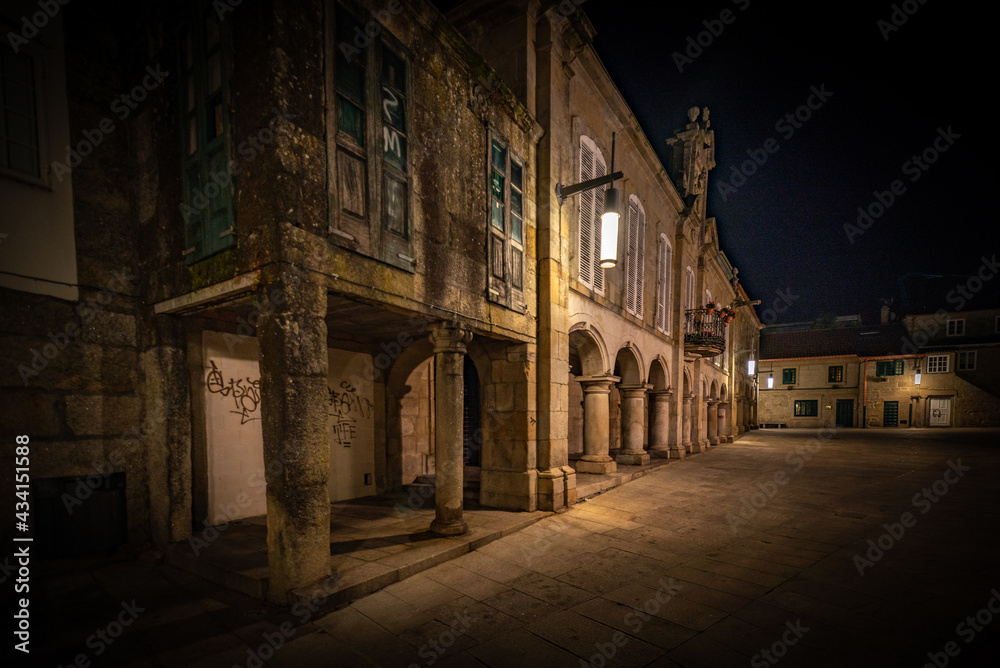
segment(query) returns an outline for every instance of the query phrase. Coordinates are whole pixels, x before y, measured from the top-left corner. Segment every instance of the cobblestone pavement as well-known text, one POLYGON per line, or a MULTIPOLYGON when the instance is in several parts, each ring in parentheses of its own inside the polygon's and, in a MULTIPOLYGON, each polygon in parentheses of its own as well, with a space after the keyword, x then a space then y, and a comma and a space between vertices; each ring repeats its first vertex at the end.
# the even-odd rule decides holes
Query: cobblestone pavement
MULTIPOLYGON (((42 624, 62 623, 57 634, 102 630, 110 643, 92 635, 78 649, 92 665, 175 666, 439 666, 685 666, 995 666, 1000 664, 1000 437, 997 430, 831 430, 763 430, 653 472, 470 553, 401 581, 329 614, 283 610, 209 584, 174 569, 136 562, 83 570, 60 603, 50 589, 42 624), (143 608, 115 639, 107 635, 133 598, 143 608), (80 597, 90 592, 93 605, 81 608, 80 597)), ((47 665, 69 665, 75 658, 64 653, 47 665)))

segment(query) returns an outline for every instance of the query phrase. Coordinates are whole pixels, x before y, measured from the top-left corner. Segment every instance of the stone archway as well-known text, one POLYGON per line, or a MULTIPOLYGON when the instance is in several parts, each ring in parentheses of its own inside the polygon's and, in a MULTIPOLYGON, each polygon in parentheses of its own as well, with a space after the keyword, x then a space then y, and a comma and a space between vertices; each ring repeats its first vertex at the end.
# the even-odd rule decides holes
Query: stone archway
POLYGON ((669 458, 671 451, 675 452, 677 457, 683 457, 683 450, 675 446, 672 450, 669 442, 670 424, 670 400, 673 394, 669 386, 669 370, 665 361, 659 355, 651 361, 647 378, 650 389, 647 394, 649 398, 648 414, 649 434, 648 432, 649 453, 651 457, 669 458))
POLYGON ((609 396, 611 386, 620 379, 611 374, 602 338, 598 332, 586 324, 572 326, 569 333, 570 345, 570 401, 571 415, 570 452, 579 456, 574 465, 578 473, 608 473, 617 470, 616 462, 609 456, 609 396))
POLYGON ((645 406, 646 394, 649 386, 643 382, 639 351, 630 345, 619 350, 616 356, 615 375, 621 379, 617 387, 620 398, 620 432, 621 446, 615 459, 619 464, 641 466, 649 463, 650 457, 644 447, 646 429, 645 424, 646 411, 645 406))

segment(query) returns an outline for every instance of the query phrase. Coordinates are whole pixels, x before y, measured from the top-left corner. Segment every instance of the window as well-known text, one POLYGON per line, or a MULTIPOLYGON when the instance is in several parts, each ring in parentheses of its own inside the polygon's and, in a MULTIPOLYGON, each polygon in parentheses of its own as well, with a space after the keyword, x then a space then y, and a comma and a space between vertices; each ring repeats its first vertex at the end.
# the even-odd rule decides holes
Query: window
POLYGON ((796 400, 794 403, 794 416, 799 417, 814 416, 818 416, 818 400, 796 400))
POLYGON ((689 265, 686 269, 685 301, 685 309, 695 309, 695 277, 694 272, 689 265))
POLYGON ((927 357, 927 373, 945 373, 949 372, 949 355, 931 355, 927 357))
POLYGON ((951 319, 947 320, 947 336, 962 336, 965 332, 965 318, 961 319, 951 319))
POLYGON ((510 147, 503 138, 491 133, 489 161, 489 188, 490 192, 489 231, 489 299, 519 310, 524 310, 523 283, 523 238, 524 232, 523 215, 524 163, 511 155, 510 147))
POLYGON ((843 365, 838 365, 836 366, 828 366, 828 382, 833 383, 838 383, 843 382, 843 365))
MULTIPOLYGON (((603 188, 586 190, 580 194, 579 204, 580 210, 579 233, 579 268, 578 281, 598 294, 604 294, 604 270, 600 265, 601 235, 601 217, 603 213, 603 188)), ((602 153, 590 137, 580 136, 580 182, 606 175, 606 168, 602 153)))
POLYGON ((408 140, 409 136, 409 90, 408 53, 383 29, 378 30, 369 47, 362 49, 353 47, 356 34, 365 34, 365 25, 341 5, 336 5, 334 40, 328 47, 333 61, 332 103, 327 120, 334 141, 328 143, 328 158, 335 167, 331 172, 330 242, 409 271, 415 270, 409 198, 408 140))
POLYGON ((5 44, 0 50, 0 171, 38 183, 43 183, 43 148, 39 124, 41 116, 39 88, 42 80, 42 63, 23 49, 16 53, 5 44))
POLYGON ((626 310, 638 318, 643 319, 644 266, 645 254, 645 213, 642 204, 635 195, 631 195, 629 199, 627 229, 626 271, 626 310))
POLYGON ((183 201, 180 207, 185 223, 185 258, 188 265, 234 245, 234 209, 229 140, 231 99, 229 87, 228 34, 227 25, 220 22, 214 11, 202 6, 194 12, 181 49, 180 81, 182 132, 183 201))
POLYGON ((976 363, 977 351, 962 351, 958 353, 958 370, 974 370, 976 367, 976 363))
POLYGON ((672 250, 666 234, 661 234, 659 239, 658 258, 657 310, 656 325, 658 330, 665 333, 669 333, 670 323, 670 281, 672 273, 672 250))
POLYGON ((782 374, 782 383, 787 385, 788 384, 796 384, 796 368, 784 368, 782 374))
POLYGON ((876 376, 881 377, 899 375, 903 375, 904 371, 904 362, 901 360, 891 360, 887 361, 876 361, 876 376))

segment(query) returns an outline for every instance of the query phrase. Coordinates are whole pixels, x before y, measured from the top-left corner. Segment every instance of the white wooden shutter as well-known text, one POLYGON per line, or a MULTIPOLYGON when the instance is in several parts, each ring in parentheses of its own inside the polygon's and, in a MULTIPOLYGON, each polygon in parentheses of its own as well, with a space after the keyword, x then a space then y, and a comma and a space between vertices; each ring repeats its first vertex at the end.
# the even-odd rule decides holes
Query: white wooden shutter
POLYGON ((659 242, 658 255, 658 272, 656 325, 659 330, 664 332, 668 332, 668 308, 670 248, 666 240, 666 236, 661 234, 659 242))
POLYGON ((645 216, 644 209, 637 199, 637 221, 636 228, 637 234, 635 272, 635 315, 642 320, 644 316, 643 302, 644 288, 645 248, 645 216))
MULTIPOLYGON (((579 282, 588 287, 593 287, 594 244, 593 239, 593 213, 595 193, 592 189, 580 194, 579 208, 580 212, 579 229, 579 282)), ((594 178, 593 169, 594 155, 585 138, 581 137, 580 182, 594 178)))
MULTIPOLYGON (((600 266, 602 217, 604 205, 604 194, 606 187, 592 191, 594 196, 592 219, 593 223, 593 244, 591 252, 593 271, 593 290, 600 294, 604 294, 604 269, 600 266)), ((595 161, 593 178, 597 178, 605 175, 606 169, 602 155, 596 150, 594 155, 595 161)))
POLYGON ((630 196, 628 204, 626 231, 626 252, 625 293, 626 309, 629 313, 636 314, 636 270, 638 263, 637 251, 638 225, 638 202, 634 196, 630 196))

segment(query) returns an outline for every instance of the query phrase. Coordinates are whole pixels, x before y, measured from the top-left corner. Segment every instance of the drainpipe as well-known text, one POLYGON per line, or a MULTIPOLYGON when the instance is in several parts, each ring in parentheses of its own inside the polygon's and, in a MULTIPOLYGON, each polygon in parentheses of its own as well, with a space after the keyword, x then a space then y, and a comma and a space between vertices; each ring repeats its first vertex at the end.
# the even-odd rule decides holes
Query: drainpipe
POLYGON ((862 418, 862 428, 867 428, 866 411, 867 413, 867 357, 864 360, 864 376, 863 395, 862 418))

